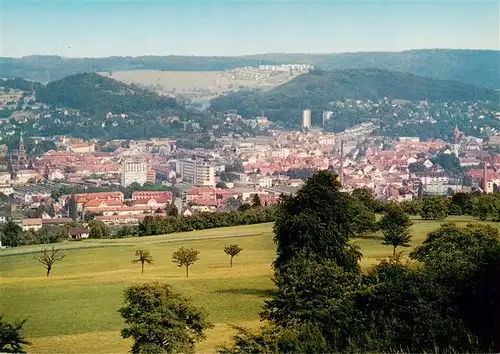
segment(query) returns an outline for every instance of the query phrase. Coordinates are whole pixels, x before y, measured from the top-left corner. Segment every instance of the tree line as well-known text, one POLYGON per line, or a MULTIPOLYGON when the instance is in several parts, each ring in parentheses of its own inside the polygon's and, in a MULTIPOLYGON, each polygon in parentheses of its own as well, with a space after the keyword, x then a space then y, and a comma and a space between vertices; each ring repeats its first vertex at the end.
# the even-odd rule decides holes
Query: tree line
MULTIPOLYGON (((261 312, 262 326, 257 332, 238 326, 232 343, 218 348, 219 354, 266 353, 288 353, 417 352, 499 352, 500 346, 500 243, 498 230, 488 225, 472 223, 462 227, 447 223, 428 234, 426 240, 412 251, 406 259, 395 249, 409 245, 411 220, 402 205, 388 204, 376 224, 384 236, 384 243, 394 248, 391 256, 364 272, 360 262, 363 255, 353 240, 367 231, 359 225, 379 204, 361 191, 357 191, 358 197, 341 192, 338 180, 329 171, 320 171, 307 181, 295 196, 284 196, 274 211, 274 239, 277 255, 272 265, 274 287, 261 312)), ((169 284, 155 282, 131 286, 125 290, 123 307, 119 310, 126 323, 121 337, 133 339, 131 353, 194 353, 195 344, 205 337, 206 330, 212 327, 204 310, 193 305, 190 300, 175 292, 169 284)), ((171 258, 178 266, 185 267, 187 277, 189 266, 198 260, 199 251, 181 248, 171 258)), ((152 257, 148 252, 137 250, 133 263, 152 264, 152 257)), ((223 251, 230 256, 241 249, 236 245, 229 245, 223 251)), ((434 203, 440 203, 439 198, 427 198, 434 203)))
MULTIPOLYGON (((362 271, 360 263, 362 252, 351 240, 360 233, 356 215, 360 204, 348 194, 340 192, 340 184, 329 172, 323 171, 314 175, 296 195, 282 198, 275 216, 274 239, 277 250, 273 266, 275 287, 260 313, 264 324, 257 332, 239 326, 231 344, 219 347, 219 354, 277 353, 428 352, 498 352, 500 348, 500 284, 500 244, 498 230, 488 225, 470 224, 464 227, 447 224, 428 234, 427 239, 410 253, 407 261, 395 249, 392 256, 382 260, 367 272, 362 271)), ((132 353, 193 353, 195 344, 205 338, 205 331, 212 327, 203 308, 194 307, 189 300, 174 292, 168 283, 147 283, 126 289, 124 306, 120 310, 126 324, 121 336, 133 339, 132 353), (154 299, 155 306, 152 311, 145 299, 154 299)), ((395 247, 408 245, 411 222, 401 206, 390 204, 378 223, 383 232, 385 243, 395 247)))

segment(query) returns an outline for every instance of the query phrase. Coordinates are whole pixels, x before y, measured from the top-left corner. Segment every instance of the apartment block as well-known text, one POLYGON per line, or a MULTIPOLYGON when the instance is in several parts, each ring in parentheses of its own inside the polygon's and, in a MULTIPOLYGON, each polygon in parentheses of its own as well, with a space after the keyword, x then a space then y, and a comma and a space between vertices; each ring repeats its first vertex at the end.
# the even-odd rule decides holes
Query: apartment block
POLYGON ((141 160, 137 159, 128 158, 123 160, 121 164, 121 185, 126 187, 135 182, 141 184, 141 185, 147 182, 148 172, 148 168, 147 163, 141 160))
POLYGON ((182 160, 181 163, 181 174, 184 182, 192 183, 198 186, 215 186, 215 168, 209 163, 205 161, 193 160, 182 160))

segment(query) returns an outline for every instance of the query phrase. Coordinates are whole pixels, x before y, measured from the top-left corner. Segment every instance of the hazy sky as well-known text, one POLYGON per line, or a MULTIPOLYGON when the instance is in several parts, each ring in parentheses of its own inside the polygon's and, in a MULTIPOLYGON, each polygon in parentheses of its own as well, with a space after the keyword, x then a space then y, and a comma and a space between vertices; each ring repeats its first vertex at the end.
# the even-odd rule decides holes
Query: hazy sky
POLYGON ((134 56, 145 55, 235 55, 277 52, 296 52, 325 53, 363 51, 395 51, 419 48, 459 48, 500 49, 499 22, 500 14, 499 1, 419 0, 310 1, 235 1, 224 0, 212 1, 92 1, 88 0, 70 1, 44 1, 0 0, 0 55, 17 57, 34 54, 54 54, 70 57, 134 56))

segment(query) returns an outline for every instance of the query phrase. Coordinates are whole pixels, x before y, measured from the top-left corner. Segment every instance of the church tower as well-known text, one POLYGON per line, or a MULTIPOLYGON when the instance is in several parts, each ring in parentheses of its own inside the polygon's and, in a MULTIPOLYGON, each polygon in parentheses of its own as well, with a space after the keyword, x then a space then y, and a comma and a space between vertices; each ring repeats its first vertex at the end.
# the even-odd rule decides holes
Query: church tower
POLYGON ((23 162, 26 160, 26 156, 24 144, 23 138, 23 134, 21 132, 19 145, 18 152, 18 161, 23 162))

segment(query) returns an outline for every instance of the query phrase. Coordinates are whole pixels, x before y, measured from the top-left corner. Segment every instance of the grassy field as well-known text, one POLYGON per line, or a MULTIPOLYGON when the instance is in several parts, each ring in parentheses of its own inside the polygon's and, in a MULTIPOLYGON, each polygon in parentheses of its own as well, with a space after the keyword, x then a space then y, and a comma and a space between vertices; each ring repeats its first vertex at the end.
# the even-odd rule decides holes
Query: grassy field
POLYGON ((222 71, 207 71, 195 72, 144 70, 132 70, 130 71, 118 71, 114 72, 110 75, 104 72, 100 74, 128 84, 132 83, 151 86, 166 92, 185 93, 195 90, 204 89, 212 91, 208 96, 216 96, 226 91, 232 87, 235 88, 239 86, 252 87, 264 87, 271 88, 277 86, 287 78, 281 74, 268 79, 254 80, 245 80, 232 77, 232 74, 222 71))
MULTIPOLYGON (((268 290, 272 287, 270 266, 275 254, 271 223, 250 226, 198 231, 179 234, 115 240, 90 240, 61 244, 60 248, 65 248, 66 258, 54 266, 52 275, 46 279, 43 267, 33 259, 33 252, 39 251, 40 245, 0 250, 0 311, 9 319, 28 319, 25 328, 25 334, 33 344, 29 349, 29 353, 125 353, 130 347, 130 342, 119 338, 123 323, 117 311, 122 304, 122 292, 130 284, 156 280, 169 282, 179 291, 190 297, 196 304, 204 307, 215 326, 208 334, 207 340, 198 345, 199 352, 208 353, 213 352, 216 346, 228 340, 232 332, 228 324, 236 324, 254 327, 259 325, 259 312, 268 290), (200 251, 200 261, 191 267, 189 280, 184 277, 184 270, 177 267, 171 261, 172 252, 182 246, 192 247, 200 251), (139 264, 130 264, 137 247, 147 248, 151 252, 156 264, 148 267, 142 275, 139 264), (238 243, 244 250, 235 258, 233 268, 229 268, 229 257, 223 253, 223 247, 230 243, 238 243)), ((390 255, 392 251, 390 247, 382 245, 379 235, 356 240, 364 253, 363 266, 367 267, 390 255)), ((421 244, 428 232, 437 228, 441 222, 427 222, 416 220, 413 229, 413 245, 421 244)), ((464 225, 472 219, 461 217, 446 219, 464 225)))

